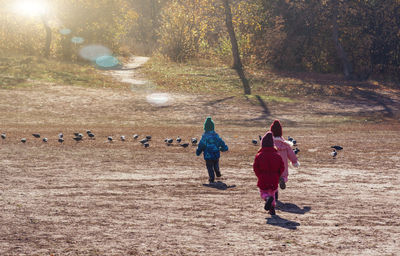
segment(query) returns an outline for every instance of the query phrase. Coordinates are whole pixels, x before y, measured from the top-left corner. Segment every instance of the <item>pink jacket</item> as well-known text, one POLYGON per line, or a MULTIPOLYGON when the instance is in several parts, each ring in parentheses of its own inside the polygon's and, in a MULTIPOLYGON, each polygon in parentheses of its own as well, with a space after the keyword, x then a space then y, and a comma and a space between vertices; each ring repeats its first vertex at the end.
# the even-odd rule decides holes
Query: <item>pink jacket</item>
POLYGON ((274 141, 274 144, 278 150, 278 154, 281 156, 284 163, 285 169, 282 175, 286 183, 288 180, 288 160, 292 161, 292 165, 297 168, 300 164, 296 156, 291 147, 292 146, 290 142, 286 141, 281 137, 273 137, 274 141))

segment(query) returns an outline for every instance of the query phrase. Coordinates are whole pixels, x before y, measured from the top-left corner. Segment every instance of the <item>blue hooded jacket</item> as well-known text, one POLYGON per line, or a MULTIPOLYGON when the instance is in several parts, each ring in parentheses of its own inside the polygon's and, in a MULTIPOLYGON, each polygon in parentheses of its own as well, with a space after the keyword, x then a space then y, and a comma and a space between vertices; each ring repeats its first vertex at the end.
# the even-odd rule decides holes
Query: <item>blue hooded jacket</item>
POLYGON ((204 159, 207 160, 215 160, 220 158, 220 151, 223 152, 228 151, 228 147, 215 131, 208 131, 203 134, 196 151, 196 155, 199 156, 203 151, 204 153, 204 159))

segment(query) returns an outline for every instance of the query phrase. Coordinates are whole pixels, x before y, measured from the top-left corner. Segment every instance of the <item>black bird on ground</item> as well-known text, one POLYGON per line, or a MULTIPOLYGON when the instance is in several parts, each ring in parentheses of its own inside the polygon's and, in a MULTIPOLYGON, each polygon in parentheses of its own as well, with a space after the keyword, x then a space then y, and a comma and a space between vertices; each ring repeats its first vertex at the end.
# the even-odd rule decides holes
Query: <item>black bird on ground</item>
POLYGON ((178 136, 176 140, 179 144, 180 143, 182 139, 178 136))
POLYGON ((59 133, 58 137, 61 138, 63 138, 63 133, 59 133))
POLYGON ((125 136, 123 135, 120 137, 121 141, 125 141, 125 136))
POLYGON ((58 142, 63 143, 64 141, 65 140, 61 137, 59 137, 58 142))
POLYGON ((4 133, 2 133, 1 136, 2 139, 6 139, 6 134, 4 133))
POLYGON ((331 152, 331 155, 334 159, 337 155, 337 151, 335 149, 331 152))
POLYGON ((22 138, 21 141, 22 143, 26 143, 27 139, 26 138, 22 138))
POLYGON ((255 139, 253 139, 252 142, 255 146, 256 145, 258 144, 258 141, 255 139))
POLYGON ((93 139, 95 136, 93 133, 88 133, 89 138, 93 139))
POLYGON ((197 138, 193 138, 191 139, 192 145, 196 145, 198 141, 197 138))
POLYGON ((87 135, 88 134, 93 133, 89 130, 86 130, 87 135))
POLYGON ((78 142, 82 140, 82 137, 78 136, 76 137, 73 138, 73 139, 78 142))
POLYGON ((77 137, 78 137, 80 133, 74 133, 74 136, 77 137))
POLYGON ((143 144, 147 143, 149 140, 146 138, 143 139, 139 141, 141 142, 139 143, 143 144))
POLYGON ((336 150, 342 150, 343 148, 343 147, 336 145, 334 146, 332 146, 330 147, 336 150))
POLYGON ((34 136, 32 137, 39 138, 40 138, 40 134, 36 133, 32 134, 34 136))
POLYGON ((150 141, 152 137, 153 136, 147 135, 146 138, 149 142, 150 141))
POLYGON ((112 142, 113 140, 114 139, 110 136, 107 137, 109 138, 107 138, 109 142, 112 142))
POLYGON ((179 145, 182 146, 184 148, 188 147, 189 145, 189 143, 184 143, 179 145))
POLYGON ((297 148, 297 147, 294 149, 293 150, 296 155, 301 151, 297 148))
POLYGON ((146 143, 143 143, 143 145, 145 148, 149 147, 149 143, 148 142, 144 142, 146 143))
POLYGON ((173 143, 173 139, 171 138, 166 138, 165 141, 167 144, 167 145, 171 145, 173 143))
POLYGON ((259 136, 259 140, 261 141, 262 140, 262 136, 260 134, 259 136))
POLYGON ((140 136, 138 134, 134 134, 133 137, 135 140, 140 136))
POLYGON ((48 142, 48 140, 45 136, 45 138, 43 138, 43 142, 48 142))

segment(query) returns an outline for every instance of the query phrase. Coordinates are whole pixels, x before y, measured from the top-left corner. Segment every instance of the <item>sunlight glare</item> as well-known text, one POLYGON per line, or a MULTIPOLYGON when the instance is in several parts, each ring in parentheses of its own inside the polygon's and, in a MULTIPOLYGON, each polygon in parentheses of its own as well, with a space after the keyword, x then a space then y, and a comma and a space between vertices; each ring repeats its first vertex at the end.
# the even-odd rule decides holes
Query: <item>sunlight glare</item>
POLYGON ((48 6, 46 2, 41 0, 20 0, 15 2, 14 7, 14 12, 15 12, 20 15, 29 16, 31 17, 36 16, 40 16, 46 14, 48 11, 48 6))

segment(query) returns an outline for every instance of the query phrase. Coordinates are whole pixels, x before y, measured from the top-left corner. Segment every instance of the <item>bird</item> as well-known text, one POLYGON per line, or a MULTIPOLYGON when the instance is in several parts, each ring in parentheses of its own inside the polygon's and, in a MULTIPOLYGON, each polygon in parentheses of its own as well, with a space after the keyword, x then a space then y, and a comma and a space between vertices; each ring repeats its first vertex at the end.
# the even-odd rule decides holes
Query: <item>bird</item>
POLYGON ((167 144, 167 145, 171 145, 173 143, 173 139, 171 138, 166 138, 165 141, 167 144))
POLYGON ((32 137, 39 138, 40 138, 40 134, 36 133, 32 134, 34 136, 32 137))
POLYGON ((141 142, 139 143, 144 144, 148 142, 148 140, 149 139, 145 138, 139 141, 141 142))
POLYGON ((331 156, 335 158, 337 156, 337 152, 334 148, 332 152, 331 151, 331 156))
POLYGON ((198 141, 197 138, 193 138, 191 139, 192 145, 196 145, 198 141))
POLYGON ((78 137, 80 133, 76 133, 78 132, 74 133, 75 136, 78 137))
POLYGON ((26 138, 22 138, 21 141, 22 143, 26 143, 27 139, 26 138))
POLYGON ((299 151, 300 153, 300 150, 296 147, 297 148, 293 149, 294 153, 297 155, 299 151))
POLYGON ((64 141, 65 140, 61 137, 59 137, 58 142, 63 143, 64 141))
POLYGON ((121 141, 125 141, 125 136, 123 135, 120 137, 121 141))
POLYGON ((297 141, 293 139, 292 142, 294 147, 295 146, 297 145, 297 141))
POLYGON ((258 136, 260 141, 262 140, 262 136, 260 135, 258 136))
POLYGON ((48 142, 48 140, 45 136, 45 138, 43 138, 43 142, 48 142))
POLYGON ((59 133, 58 137, 61 138, 63 138, 63 133, 59 133))
POLYGON ((184 148, 188 147, 189 145, 189 143, 184 143, 179 145, 182 146, 184 148))
POLYGON ((2 133, 1 136, 2 139, 6 139, 6 134, 4 133, 2 133))
POLYGON ((143 145, 145 148, 149 147, 149 143, 148 142, 144 142, 146 143, 143 143, 143 145))
POLYGON ((82 137, 78 136, 76 137, 73 138, 73 139, 78 142, 82 140, 82 137))
POLYGON ((146 138, 149 142, 150 141, 152 137, 153 136, 147 135, 146 138))
POLYGON ((177 142, 180 143, 182 139, 178 136, 176 139, 177 142))
POLYGON ((89 130, 86 130, 87 135, 88 134, 93 133, 89 130))
POLYGON ((252 143, 255 145, 259 144, 258 143, 258 141, 254 139, 253 138, 252 143))
POLYGON ((140 136, 138 134, 134 134, 133 137, 135 140, 140 136))
POLYGON ((110 136, 107 137, 109 138, 107 138, 109 142, 112 142, 113 140, 114 139, 110 136))
POLYGON ((336 150, 342 150, 343 148, 343 147, 336 145, 334 146, 332 146, 330 147, 336 150))
POLYGON ((293 141, 293 138, 290 136, 288 136, 288 141, 293 141))
POLYGON ((94 139, 95 135, 92 133, 88 133, 88 136, 92 139, 94 139))

